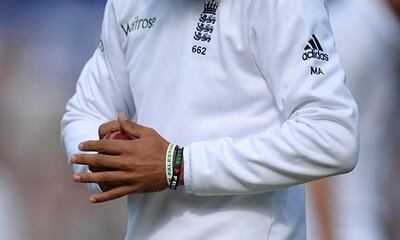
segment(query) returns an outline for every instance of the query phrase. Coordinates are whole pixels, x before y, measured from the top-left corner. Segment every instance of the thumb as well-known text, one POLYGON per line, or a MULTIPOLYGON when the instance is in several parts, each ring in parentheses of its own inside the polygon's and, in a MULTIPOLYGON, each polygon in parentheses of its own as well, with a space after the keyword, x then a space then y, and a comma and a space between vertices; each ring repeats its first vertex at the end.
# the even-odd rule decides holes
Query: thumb
POLYGON ((141 138, 146 136, 147 134, 147 128, 136 123, 127 119, 126 115, 123 113, 119 113, 118 116, 118 120, 120 127, 120 129, 124 132, 133 136, 137 138, 141 138))

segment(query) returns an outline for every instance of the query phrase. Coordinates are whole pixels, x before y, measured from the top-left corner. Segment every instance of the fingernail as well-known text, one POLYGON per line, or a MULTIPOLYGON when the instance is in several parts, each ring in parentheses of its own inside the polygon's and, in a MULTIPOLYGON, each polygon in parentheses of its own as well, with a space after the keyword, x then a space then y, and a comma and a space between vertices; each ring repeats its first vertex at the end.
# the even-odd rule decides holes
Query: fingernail
POLYGON ((92 203, 96 203, 96 201, 95 197, 91 196, 89 199, 90 202, 92 203))
POLYGON ((70 162, 72 163, 76 163, 77 158, 74 154, 72 157, 71 155, 70 162))
POLYGON ((82 143, 81 142, 78 146, 79 149, 82 150, 83 150, 84 144, 82 143))
POLYGON ((75 182, 79 182, 81 178, 79 175, 75 174, 73 175, 73 179, 75 182))
POLYGON ((126 115, 125 114, 121 112, 120 114, 119 112, 119 117, 122 121, 126 121, 127 119, 126 115))

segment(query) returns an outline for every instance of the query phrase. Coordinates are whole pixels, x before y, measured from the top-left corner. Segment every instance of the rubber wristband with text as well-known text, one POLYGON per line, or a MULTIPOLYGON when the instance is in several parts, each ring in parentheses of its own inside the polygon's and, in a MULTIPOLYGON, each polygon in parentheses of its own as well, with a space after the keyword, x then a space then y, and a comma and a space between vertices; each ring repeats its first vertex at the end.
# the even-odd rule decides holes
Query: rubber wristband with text
POLYGON ((168 186, 170 186, 172 177, 173 177, 173 159, 175 150, 177 145, 175 144, 169 144, 166 155, 166 175, 168 186))
POLYGON ((170 182, 170 186, 169 186, 171 189, 176 190, 178 186, 179 177, 180 177, 182 170, 183 152, 184 148, 179 148, 179 146, 178 145, 173 163, 173 175, 170 182))

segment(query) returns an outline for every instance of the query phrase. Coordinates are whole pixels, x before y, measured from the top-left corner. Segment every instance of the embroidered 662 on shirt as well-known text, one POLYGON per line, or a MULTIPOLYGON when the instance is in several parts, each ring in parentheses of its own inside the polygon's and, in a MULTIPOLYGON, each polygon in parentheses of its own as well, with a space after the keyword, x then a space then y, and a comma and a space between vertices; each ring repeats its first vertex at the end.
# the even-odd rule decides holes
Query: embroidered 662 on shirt
POLYGON ((336 52, 324 0, 187 1, 159 0, 109 0, 106 7, 100 47, 86 65, 78 81, 76 92, 69 102, 62 123, 62 134, 66 154, 73 164, 74 180, 79 183, 87 183, 92 193, 90 201, 96 204, 127 195, 129 216, 126 239, 168 239, 174 234, 179 234, 179 239, 270 239, 274 240, 305 239, 304 183, 321 178, 348 172, 355 167, 358 151, 358 108, 345 83, 345 76, 336 52), (136 138, 131 141, 103 140, 106 133, 120 130, 136 138), (98 184, 108 186, 103 193, 98 184), (94 168, 103 170, 89 171, 94 168))

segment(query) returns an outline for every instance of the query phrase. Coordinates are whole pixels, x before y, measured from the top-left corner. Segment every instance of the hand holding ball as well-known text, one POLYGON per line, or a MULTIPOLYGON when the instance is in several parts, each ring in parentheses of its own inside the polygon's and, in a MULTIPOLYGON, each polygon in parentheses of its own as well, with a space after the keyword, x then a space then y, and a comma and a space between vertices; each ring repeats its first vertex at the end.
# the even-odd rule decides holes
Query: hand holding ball
MULTIPOLYGON (((103 193, 95 194, 90 197, 91 203, 98 203, 107 201, 121 197, 130 194, 138 193, 157 192, 164 190, 168 187, 168 182, 166 176, 166 153, 168 149, 169 142, 159 135, 155 129, 145 127, 127 119, 124 114, 119 114, 118 119, 101 125, 98 131, 100 140, 93 140, 80 143, 79 150, 86 152, 72 157, 71 160, 73 164, 87 165, 92 172, 84 173, 77 173, 73 175, 74 181, 80 183, 95 183, 99 185, 103 193), (96 152, 99 154, 92 154, 96 152)), ((182 160, 182 172, 183 174, 183 158, 182 160)))
MULTIPOLYGON (((121 131, 113 131, 108 133, 102 138, 105 140, 132 140, 136 139, 136 138, 128 134, 121 131)), ((103 183, 99 183, 99 185, 103 192, 109 191, 115 187, 120 186, 118 185, 109 184, 103 183)), ((98 168, 90 166, 89 167, 90 171, 95 173, 98 172, 103 172, 112 171, 115 169, 105 168, 98 168)))

